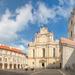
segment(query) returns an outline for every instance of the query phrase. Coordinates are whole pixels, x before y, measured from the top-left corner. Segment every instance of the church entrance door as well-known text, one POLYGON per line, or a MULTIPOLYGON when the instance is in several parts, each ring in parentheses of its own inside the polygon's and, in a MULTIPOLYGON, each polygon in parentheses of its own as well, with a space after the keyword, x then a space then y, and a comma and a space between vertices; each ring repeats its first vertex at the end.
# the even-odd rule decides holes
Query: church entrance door
POLYGON ((45 63, 42 63, 42 67, 44 68, 45 67, 45 63))

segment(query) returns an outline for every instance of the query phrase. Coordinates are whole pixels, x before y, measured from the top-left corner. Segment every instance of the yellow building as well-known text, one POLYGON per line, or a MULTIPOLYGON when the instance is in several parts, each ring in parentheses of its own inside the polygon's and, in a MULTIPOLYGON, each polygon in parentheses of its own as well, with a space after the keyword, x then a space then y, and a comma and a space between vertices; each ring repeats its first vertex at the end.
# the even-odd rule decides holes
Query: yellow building
POLYGON ((0 45, 0 69, 23 69, 25 66, 27 62, 27 59, 26 54, 25 54, 20 50, 16 48, 4 45, 0 45))
POLYGON ((36 33, 34 41, 29 43, 29 47, 28 58, 28 64, 30 67, 41 68, 45 67, 50 64, 54 64, 58 62, 60 63, 60 57, 59 44, 59 40, 54 40, 54 36, 52 32, 49 32, 47 27, 42 27, 41 29, 40 27, 40 32, 36 33))

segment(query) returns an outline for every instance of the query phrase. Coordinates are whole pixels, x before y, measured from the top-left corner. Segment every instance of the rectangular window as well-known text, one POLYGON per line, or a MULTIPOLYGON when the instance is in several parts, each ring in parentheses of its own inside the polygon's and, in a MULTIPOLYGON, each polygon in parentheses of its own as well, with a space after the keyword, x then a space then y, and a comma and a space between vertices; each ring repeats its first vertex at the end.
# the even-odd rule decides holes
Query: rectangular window
POLYGON ((73 20, 71 20, 71 26, 73 24, 73 20))
POLYGON ((35 50, 33 48, 33 58, 35 58, 35 50))
POLYGON ((53 56, 55 59, 55 48, 53 48, 53 56))
POLYGON ((2 59, 0 56, 0 61, 1 63, 2 59))
POLYGON ((45 48, 43 48, 43 57, 45 57, 45 48))
POLYGON ((71 32, 71 38, 72 36, 72 30, 71 32))
POLYGON ((2 53, 2 50, 0 48, 0 53, 2 53))

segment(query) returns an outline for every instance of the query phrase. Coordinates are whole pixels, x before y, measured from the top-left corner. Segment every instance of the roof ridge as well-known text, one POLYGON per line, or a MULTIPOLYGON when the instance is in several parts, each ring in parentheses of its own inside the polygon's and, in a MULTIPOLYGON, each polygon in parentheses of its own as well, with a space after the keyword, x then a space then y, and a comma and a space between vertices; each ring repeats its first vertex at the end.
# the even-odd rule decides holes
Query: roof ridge
POLYGON ((24 54, 22 50, 18 48, 10 46, 4 45, 5 44, 0 44, 0 49, 3 49, 15 52, 19 53, 24 54))

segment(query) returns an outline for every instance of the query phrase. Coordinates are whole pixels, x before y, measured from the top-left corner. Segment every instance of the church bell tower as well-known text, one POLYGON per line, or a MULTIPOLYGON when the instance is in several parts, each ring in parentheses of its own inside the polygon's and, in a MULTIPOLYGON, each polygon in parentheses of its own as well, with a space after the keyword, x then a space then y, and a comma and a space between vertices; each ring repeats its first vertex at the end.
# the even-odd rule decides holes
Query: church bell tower
POLYGON ((72 10, 71 15, 68 28, 68 35, 69 39, 74 40, 75 42, 75 9, 73 9, 73 12, 72 10))

